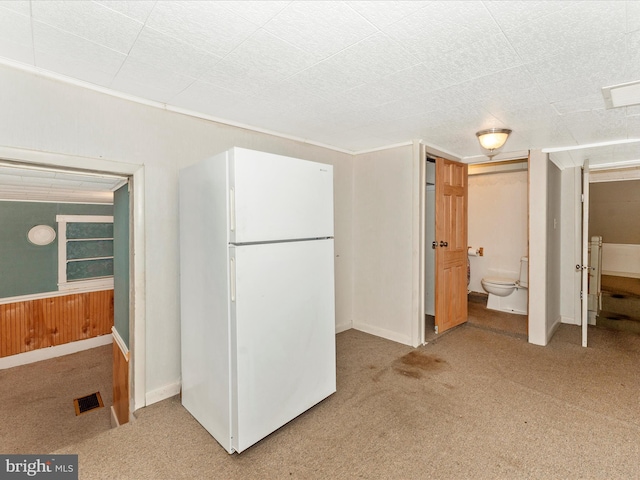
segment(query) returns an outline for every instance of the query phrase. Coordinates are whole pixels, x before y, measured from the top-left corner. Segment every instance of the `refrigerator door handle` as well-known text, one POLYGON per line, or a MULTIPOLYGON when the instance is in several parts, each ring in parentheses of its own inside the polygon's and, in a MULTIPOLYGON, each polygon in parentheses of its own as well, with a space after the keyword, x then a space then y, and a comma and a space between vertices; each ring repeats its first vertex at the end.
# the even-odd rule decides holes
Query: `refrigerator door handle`
POLYGON ((236 278, 235 259, 233 256, 230 260, 230 289, 231 301, 235 303, 236 297, 236 278))
POLYGON ((233 233, 235 230, 236 225, 235 210, 235 199, 234 188, 230 188, 229 195, 230 195, 229 200, 229 205, 230 211, 229 213, 230 229, 233 233))

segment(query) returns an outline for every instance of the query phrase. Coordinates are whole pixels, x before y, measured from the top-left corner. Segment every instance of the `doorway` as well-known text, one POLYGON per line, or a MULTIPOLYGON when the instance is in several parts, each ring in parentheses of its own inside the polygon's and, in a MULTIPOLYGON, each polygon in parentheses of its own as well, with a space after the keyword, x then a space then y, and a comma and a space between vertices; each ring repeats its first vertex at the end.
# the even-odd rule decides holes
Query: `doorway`
POLYGON ((466 266, 467 238, 467 164, 428 155, 421 145, 420 154, 421 187, 420 192, 422 214, 420 218, 421 242, 421 277, 419 283, 422 296, 419 318, 423 344, 445 331, 467 321, 467 270, 466 266))
POLYGON ((469 165, 469 249, 468 253, 469 269, 469 322, 480 327, 507 333, 524 339, 528 338, 528 165, 528 158, 526 158, 469 165))
POLYGON ((601 237, 601 261, 594 272, 599 273, 601 290, 596 307, 595 326, 605 328, 640 333, 640 259, 640 225, 630 220, 640 216, 640 180, 637 169, 618 169, 616 170, 593 170, 589 178, 589 208, 588 225, 589 239, 597 236, 601 237))
MULTIPOLYGON (((143 170, 141 166, 110 162, 99 159, 70 157, 64 155, 48 154, 4 147, 0 151, 1 157, 10 159, 2 162, 22 173, 31 171, 31 175, 20 175, 19 189, 13 188, 14 192, 20 190, 23 197, 28 193, 40 194, 39 201, 69 201, 61 192, 64 188, 57 189, 52 185, 59 179, 72 183, 76 179, 83 179, 81 188, 76 188, 76 192, 83 191, 76 198, 70 199, 75 203, 83 203, 78 197, 89 194, 98 195, 106 192, 113 195, 113 190, 123 191, 123 186, 127 193, 125 210, 132 215, 126 221, 126 227, 136 226, 125 233, 125 241, 128 252, 126 260, 131 262, 125 266, 127 281, 131 280, 131 286, 125 284, 124 294, 119 294, 116 309, 120 310, 126 318, 121 319, 119 330, 124 332, 127 360, 129 360, 129 352, 134 350, 134 344, 143 346, 144 334, 144 300, 135 297, 136 288, 144 287, 135 272, 140 271, 143 264, 140 259, 133 256, 134 249, 143 250, 144 226, 141 220, 141 213, 134 214, 133 203, 140 209, 142 205, 143 170), (49 178, 46 183, 49 197, 43 197, 42 185, 34 171, 47 172, 43 175, 49 178), (136 185, 131 194, 129 198, 129 188, 136 185), (23 180, 31 176, 32 180, 23 180), (119 185, 115 188, 113 181, 119 185)), ((125 389, 119 389, 125 392, 123 401, 126 405, 127 416, 137 408, 144 406, 144 380, 136 385, 136 380, 144 377, 144 354, 124 367, 127 375, 125 389)), ((2 185, 9 183, 4 175, 2 185)))

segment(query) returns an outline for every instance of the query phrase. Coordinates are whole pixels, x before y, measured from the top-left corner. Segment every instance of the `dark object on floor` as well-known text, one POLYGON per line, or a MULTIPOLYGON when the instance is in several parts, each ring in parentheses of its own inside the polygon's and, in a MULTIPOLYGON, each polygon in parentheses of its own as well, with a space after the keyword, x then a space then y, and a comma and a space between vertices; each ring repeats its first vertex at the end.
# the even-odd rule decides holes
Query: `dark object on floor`
POLYGON ((87 396, 74 399, 74 405, 76 413, 76 416, 87 412, 104 406, 100 393, 96 392, 87 396))

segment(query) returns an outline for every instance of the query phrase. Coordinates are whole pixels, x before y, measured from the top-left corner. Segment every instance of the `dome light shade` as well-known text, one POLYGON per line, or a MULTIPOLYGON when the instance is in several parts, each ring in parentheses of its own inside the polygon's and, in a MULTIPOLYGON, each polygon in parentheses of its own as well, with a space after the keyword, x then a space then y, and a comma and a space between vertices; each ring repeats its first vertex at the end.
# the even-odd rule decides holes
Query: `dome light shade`
POLYGON ((512 130, 504 128, 492 128, 479 131, 476 134, 482 148, 488 151, 488 156, 491 157, 497 154, 507 140, 512 130))

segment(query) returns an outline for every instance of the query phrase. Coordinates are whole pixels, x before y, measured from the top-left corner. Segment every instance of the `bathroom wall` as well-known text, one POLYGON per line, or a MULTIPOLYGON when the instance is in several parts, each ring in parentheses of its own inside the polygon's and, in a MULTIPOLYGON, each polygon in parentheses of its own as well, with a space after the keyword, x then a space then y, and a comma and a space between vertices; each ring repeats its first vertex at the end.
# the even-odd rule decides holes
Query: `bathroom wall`
POLYGON ((497 276, 519 278, 520 258, 527 255, 527 231, 528 185, 527 170, 480 174, 469 174, 468 229, 468 246, 484 248, 484 256, 469 257, 471 272, 469 291, 485 293, 481 285, 481 278, 488 276, 497 276))

